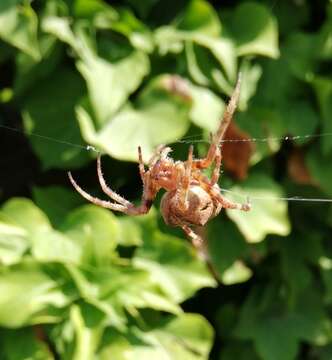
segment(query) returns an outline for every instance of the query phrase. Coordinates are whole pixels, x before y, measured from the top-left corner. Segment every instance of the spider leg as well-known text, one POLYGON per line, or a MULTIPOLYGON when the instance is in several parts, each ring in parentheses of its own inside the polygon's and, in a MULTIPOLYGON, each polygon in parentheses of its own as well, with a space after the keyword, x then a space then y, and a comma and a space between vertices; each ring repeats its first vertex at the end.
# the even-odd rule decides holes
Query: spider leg
POLYGON ((140 145, 138 148, 139 167, 139 171, 141 179, 144 185, 144 183, 145 179, 144 181, 145 169, 144 164, 142 156, 142 151, 140 145))
POLYGON ((181 228, 190 239, 195 247, 198 248, 200 248, 203 242, 203 239, 197 234, 187 225, 183 225, 181 228))
POLYGON ((116 211, 125 212, 127 208, 125 206, 107 201, 102 200, 98 198, 92 196, 81 188, 75 181, 72 176, 70 172, 68 172, 68 175, 71 183, 78 193, 87 200, 96 205, 116 211))
POLYGON ((126 214, 131 215, 140 215, 148 213, 152 205, 154 199, 156 195, 156 190, 152 189, 150 179, 151 178, 147 177, 146 178, 144 185, 144 191, 143 191, 141 204, 138 206, 134 206, 133 204, 126 210, 126 214))
POLYGON ((155 150, 148 163, 148 166, 151 167, 156 164, 156 163, 159 159, 163 159, 167 157, 168 153, 172 151, 170 147, 166 147, 168 146, 161 144, 163 145, 159 145, 155 150))
POLYGON ((244 211, 250 211, 251 207, 251 205, 249 201, 243 204, 233 202, 229 200, 224 197, 219 193, 218 192, 218 196, 216 196, 223 208, 230 209, 236 209, 244 211))
POLYGON ((181 185, 179 189, 178 190, 178 194, 179 204, 182 210, 185 211, 188 207, 188 192, 190 184, 191 175, 193 158, 193 145, 189 146, 188 158, 185 164, 185 169, 183 175, 182 173, 181 185))
POLYGON ((126 200, 129 205, 121 205, 116 203, 112 203, 109 201, 102 200, 98 198, 94 197, 82 189, 75 181, 72 176, 70 172, 68 172, 69 180, 70 178, 71 183, 78 193, 87 200, 96 205, 116 211, 122 212, 129 215, 139 215, 147 213, 150 209, 152 205, 153 200, 156 194, 150 191, 151 190, 144 191, 141 205, 137 206, 126 200))
POLYGON ((242 204, 230 201, 223 196, 221 195, 219 186, 217 185, 212 186, 210 182, 203 174, 197 173, 195 173, 195 179, 198 180, 201 187, 210 194, 211 197, 216 199, 220 203, 223 208, 232 209, 236 209, 244 211, 248 211, 251 209, 251 205, 249 201, 249 198, 246 203, 242 204))
POLYGON ((194 161, 193 166, 194 168, 203 169, 209 167, 212 163, 216 156, 217 149, 231 121, 239 100, 240 92, 241 78, 240 73, 234 90, 225 110, 217 132, 214 134, 212 142, 210 146, 207 154, 205 158, 194 161))
POLYGON ((106 182, 103 176, 101 165, 101 157, 102 156, 98 155, 97 162, 97 173, 99 182, 104 193, 108 195, 110 198, 124 206, 127 207, 131 206, 132 204, 107 186, 106 182))
POLYGON ((222 158, 221 151, 220 147, 218 146, 216 151, 215 160, 215 167, 214 167, 210 183, 211 185, 212 186, 216 184, 217 183, 220 176, 220 171, 222 158))

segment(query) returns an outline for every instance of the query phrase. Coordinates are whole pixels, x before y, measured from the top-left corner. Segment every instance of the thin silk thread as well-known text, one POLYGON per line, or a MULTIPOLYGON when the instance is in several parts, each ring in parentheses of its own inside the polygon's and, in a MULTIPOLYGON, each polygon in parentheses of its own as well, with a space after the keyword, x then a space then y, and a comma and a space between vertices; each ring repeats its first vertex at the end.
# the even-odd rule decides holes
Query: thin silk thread
MULTIPOLYGON (((272 201, 315 202, 321 202, 332 203, 332 199, 324 198, 305 198, 300 196, 282 197, 259 197, 255 196, 253 197, 246 195, 238 193, 234 191, 222 188, 221 191, 227 193, 229 193, 242 198, 247 199, 258 201, 272 201)), ((90 145, 82 145, 63 140, 61 140, 51 137, 35 133, 22 130, 12 127, 0 124, 0 128, 45 140, 64 145, 79 148, 83 150, 90 151, 99 152, 94 146, 90 145)), ((332 136, 332 132, 326 132, 328 133, 312 134, 308 134, 292 136, 272 137, 259 138, 237 139, 226 139, 221 141, 222 143, 231 142, 265 142, 273 140, 288 141, 296 140, 300 139, 317 138, 328 136, 332 136)), ((186 137, 176 142, 181 143, 195 143, 202 142, 209 143, 209 141, 200 139, 195 140, 196 135, 186 137)))

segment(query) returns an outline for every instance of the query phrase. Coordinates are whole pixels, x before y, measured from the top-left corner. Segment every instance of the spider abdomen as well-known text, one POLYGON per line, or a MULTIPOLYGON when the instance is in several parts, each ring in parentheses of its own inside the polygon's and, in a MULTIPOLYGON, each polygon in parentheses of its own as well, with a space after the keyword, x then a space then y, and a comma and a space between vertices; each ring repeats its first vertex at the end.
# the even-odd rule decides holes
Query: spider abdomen
POLYGON ((186 209, 182 209, 179 197, 179 190, 170 191, 165 193, 161 201, 161 212, 166 224, 173 226, 182 226, 183 224, 204 226, 210 218, 218 214, 221 207, 215 204, 210 196, 202 187, 195 185, 191 185, 188 190, 187 201, 188 205, 186 209))

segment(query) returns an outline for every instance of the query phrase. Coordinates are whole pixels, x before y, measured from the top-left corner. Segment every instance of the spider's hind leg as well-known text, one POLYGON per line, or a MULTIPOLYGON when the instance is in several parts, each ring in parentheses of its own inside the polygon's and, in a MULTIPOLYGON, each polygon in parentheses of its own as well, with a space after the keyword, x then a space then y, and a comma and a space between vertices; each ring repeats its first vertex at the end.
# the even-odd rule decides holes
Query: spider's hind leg
POLYGON ((202 246, 203 240, 200 236, 193 231, 188 225, 184 225, 180 227, 182 228, 182 229, 185 233, 190 239, 192 243, 196 248, 200 248, 202 246))

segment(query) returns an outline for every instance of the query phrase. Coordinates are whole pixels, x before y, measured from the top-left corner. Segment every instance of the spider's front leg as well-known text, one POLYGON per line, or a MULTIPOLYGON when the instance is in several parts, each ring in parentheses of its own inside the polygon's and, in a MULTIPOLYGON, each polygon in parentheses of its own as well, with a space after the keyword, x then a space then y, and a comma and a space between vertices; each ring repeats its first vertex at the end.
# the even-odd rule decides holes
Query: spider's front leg
POLYGON ((96 205, 116 211, 122 212, 129 215, 138 215, 145 214, 149 211, 151 207, 156 194, 156 190, 155 192, 150 185, 150 178, 144 174, 146 174, 143 163, 141 154, 141 150, 139 148, 139 168, 141 177, 143 181, 143 189, 142 201, 140 205, 136 206, 132 203, 124 198, 108 187, 102 173, 101 162, 100 156, 98 156, 97 161, 97 173, 99 182, 104 193, 108 195, 114 202, 107 201, 94 197, 81 188, 76 182, 69 171, 68 175, 70 180, 73 186, 76 190, 83 197, 87 200, 96 205))
POLYGON ((231 121, 239 100, 240 94, 241 78, 240 73, 233 93, 228 103, 217 131, 214 135, 210 146, 207 154, 205 158, 196 160, 193 163, 193 168, 198 169, 204 169, 209 167, 215 159, 220 143, 223 138, 228 127, 231 121))

